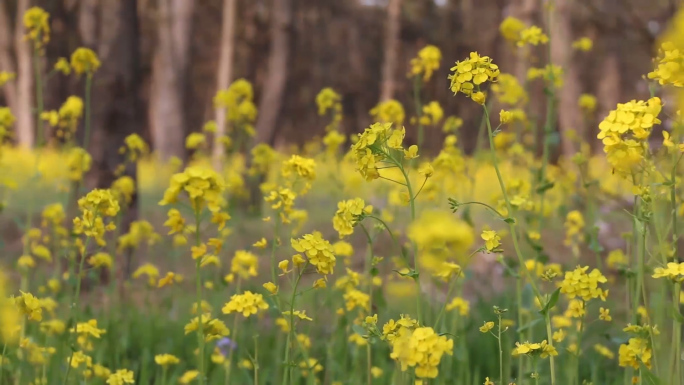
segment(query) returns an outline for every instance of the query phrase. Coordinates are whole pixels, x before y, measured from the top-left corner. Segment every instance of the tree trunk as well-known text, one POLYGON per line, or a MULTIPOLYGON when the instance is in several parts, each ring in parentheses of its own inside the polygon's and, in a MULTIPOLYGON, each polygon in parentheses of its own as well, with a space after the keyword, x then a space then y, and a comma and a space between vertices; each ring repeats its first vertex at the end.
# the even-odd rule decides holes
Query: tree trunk
MULTIPOLYGON (((101 18, 98 51, 102 64, 101 68, 94 76, 93 95, 96 95, 93 118, 93 137, 92 152, 94 165, 92 175, 98 188, 108 188, 117 177, 114 172, 118 166, 125 163, 125 156, 117 151, 124 142, 125 137, 133 133, 142 133, 142 111, 140 98, 141 70, 139 54, 139 33, 137 9, 137 0, 106 0, 101 2, 101 18)), ((120 225, 120 233, 128 232, 131 222, 138 217, 138 195, 135 194, 131 203, 124 213, 120 225)), ((121 273, 126 276, 131 273, 131 256, 127 255, 125 259, 117 265, 122 267, 121 273)), ((137 181, 137 170, 134 164, 127 163, 124 175, 128 175, 137 181)))
POLYGON ((401 5, 401 0, 389 0, 387 7, 387 20, 382 74, 380 100, 383 101, 394 98, 395 80, 399 55, 400 41, 401 5))
POLYGON ((80 0, 78 27, 81 40, 84 46, 93 49, 97 43, 97 18, 96 14, 97 10, 98 0, 80 0))
MULTIPOLYGON (((15 72, 15 65, 11 55, 12 41, 12 32, 10 26, 7 10, 4 1, 0 5, 0 71, 15 72)), ((14 81, 10 81, 3 86, 4 97, 8 106, 13 113, 17 113, 17 86, 14 81)))
POLYGON ((29 8, 30 0, 18 0, 17 5, 17 15, 15 29, 15 50, 17 61, 17 78, 16 105, 14 113, 16 117, 16 131, 18 143, 23 146, 28 147, 32 147, 35 141, 34 126, 34 118, 32 114, 32 104, 34 91, 33 84, 32 54, 31 43, 24 38, 25 33, 23 23, 23 15, 29 8))
POLYGON ((559 120, 559 129, 561 136, 562 154, 568 158, 574 154, 575 146, 567 136, 569 130, 580 130, 582 125, 582 117, 578 102, 581 92, 579 75, 573 59, 571 19, 571 5, 569 0, 557 0, 555 4, 555 10, 552 16, 551 27, 551 37, 552 41, 551 52, 551 60, 553 64, 560 66, 564 69, 564 79, 562 88, 557 90, 558 104, 557 108, 559 120))
MULTIPOLYGON (((233 69, 233 58, 235 47, 235 23, 237 8, 237 0, 224 0, 223 11, 223 16, 220 49, 220 55, 217 73, 217 86, 218 90, 223 90, 228 88, 232 77, 233 69)), ((213 164, 216 169, 221 169, 222 165, 222 159, 224 152, 224 145, 216 139, 220 138, 226 134, 226 110, 223 108, 217 108, 215 117, 217 126, 217 130, 214 141, 212 154, 213 164)))
POLYGON ((273 144, 275 138, 277 118, 280 112, 288 74, 288 65, 291 35, 292 9, 292 0, 273 0, 271 38, 268 63, 268 73, 262 87, 262 96, 259 103, 259 114, 256 125, 256 137, 257 143, 266 143, 273 144))
MULTIPOLYGON (((529 26, 534 24, 534 15, 537 9, 538 4, 538 0, 517 0, 514 6, 513 15, 529 26)), ((516 55, 515 76, 522 85, 526 82, 526 77, 529 66, 529 59, 530 51, 529 47, 522 47, 515 50, 516 55)))
POLYGON ((159 0, 158 41, 157 51, 153 60, 152 79, 152 87, 149 114, 154 146, 162 160, 167 160, 173 156, 182 157, 184 152, 185 120, 184 106, 185 84, 187 77, 192 18, 194 1, 182 0, 159 0))

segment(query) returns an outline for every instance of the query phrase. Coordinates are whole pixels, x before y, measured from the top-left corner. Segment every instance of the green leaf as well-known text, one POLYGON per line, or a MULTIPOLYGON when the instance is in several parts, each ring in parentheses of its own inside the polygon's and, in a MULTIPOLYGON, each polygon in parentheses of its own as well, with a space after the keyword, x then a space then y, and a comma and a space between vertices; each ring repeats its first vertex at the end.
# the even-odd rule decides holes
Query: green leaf
POLYGON ((352 326, 352 330, 357 334, 362 335, 360 336, 365 336, 367 335, 367 331, 361 326, 357 324, 353 324, 352 326))
POLYGON ((374 268, 371 268, 370 272, 371 276, 375 277, 376 276, 380 273, 379 272, 377 268, 376 267, 372 267, 374 268))
POLYGON ((415 270, 411 269, 408 273, 402 273, 401 271, 397 270, 392 270, 401 276, 406 277, 410 277, 416 279, 418 279, 419 275, 415 270))
POLYGON ((547 191, 554 187, 555 183, 547 180, 540 185, 536 188, 536 192, 538 193, 542 193, 547 191))
POLYGON ((555 306, 559 299, 560 293, 560 288, 557 288, 551 295, 548 301, 544 307, 539 313, 545 315, 555 306))
POLYGON ((641 375, 643 379, 643 383, 649 385, 665 385, 665 382, 661 379, 655 376, 643 363, 644 362, 640 362, 640 369, 641 375))
POLYGON ((543 318, 537 318, 526 324, 520 327, 515 331, 518 333, 520 333, 535 326, 537 324, 543 321, 543 318))
POLYGON ((516 222, 514 218, 509 217, 504 219, 503 220, 503 221, 509 224, 515 224, 516 222))
POLYGON ((684 317, 680 312, 679 305, 677 304, 676 303, 672 309, 673 315, 673 316, 680 324, 684 323, 684 317))

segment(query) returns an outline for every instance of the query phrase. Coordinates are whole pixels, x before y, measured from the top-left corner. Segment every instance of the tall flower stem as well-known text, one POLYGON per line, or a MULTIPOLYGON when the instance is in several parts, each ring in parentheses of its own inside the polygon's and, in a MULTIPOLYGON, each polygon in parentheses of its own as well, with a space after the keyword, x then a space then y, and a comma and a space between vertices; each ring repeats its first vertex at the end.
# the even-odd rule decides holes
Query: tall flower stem
MULTIPOLYGON (((369 282, 368 287, 369 303, 368 308, 370 312, 373 307, 373 284, 372 280, 373 276, 371 271, 373 267, 372 265, 373 255, 373 239, 367 229, 361 224, 361 228, 366 236, 368 244, 368 253, 366 261, 366 270, 368 273, 368 278, 369 282)), ((367 366, 367 384, 370 385, 372 384, 372 367, 371 344, 366 344, 367 366)))
MULTIPOLYGON (((483 105, 485 113, 491 154, 493 164, 506 206, 509 215, 513 215, 513 209, 509 199, 499 166, 495 146, 494 148, 493 132, 487 107, 483 105)), ((527 276, 533 291, 540 303, 543 303, 543 298, 531 273, 524 268, 525 264, 523 255, 519 245, 517 230, 515 224, 515 220, 508 220, 509 229, 520 268, 527 276)), ((549 345, 553 347, 552 332, 550 317, 546 311, 545 318, 547 333, 547 340, 549 345)), ((553 356, 549 356, 551 379, 551 385, 556 385, 555 374, 555 361, 553 356)))
POLYGON ((498 319, 498 334, 497 341, 498 339, 499 359, 499 380, 502 385, 504 384, 503 367, 503 360, 502 337, 502 317, 501 312, 497 313, 498 319))
POLYGON ((285 349, 285 362, 286 368, 283 374, 283 378, 282 383, 284 385, 288 384, 292 384, 292 367, 289 361, 291 358, 292 342, 295 341, 294 326, 294 308, 297 290, 300 281, 303 274, 303 272, 306 267, 306 264, 303 268, 299 269, 293 288, 292 293, 290 300, 290 317, 289 321, 290 325, 286 344, 285 349))
POLYGON ((674 319, 674 330, 672 350, 672 361, 674 366, 670 383, 675 384, 681 382, 681 345, 682 331, 681 333, 682 324, 680 320, 680 307, 679 305, 681 289, 681 283, 675 281, 674 285, 673 298, 673 304, 676 313, 674 319))
MULTIPOLYGON (((196 281, 197 303, 198 329, 197 333, 198 339, 198 354, 199 384, 202 385, 205 381, 204 354, 204 330, 202 316, 202 291, 201 262, 201 258, 196 259, 196 281)), ((196 226, 195 233, 195 244, 198 248, 201 244, 200 232, 201 214, 201 208, 193 202, 195 206, 195 222, 196 226)))
POLYGON ((40 52, 38 47, 35 47, 34 50, 33 61, 34 65, 36 89, 36 102, 37 106, 36 127, 36 143, 37 147, 41 147, 44 142, 45 137, 43 128, 43 124, 41 116, 44 108, 43 95, 43 89, 41 69, 40 62, 40 52))
POLYGON ((420 94, 422 83, 422 78, 417 74, 414 78, 413 85, 414 101, 417 119, 418 119, 418 131, 417 144, 419 149, 423 149, 424 135, 424 128, 421 119, 423 110, 422 109, 422 104, 420 94))
POLYGON ((78 320, 80 310, 79 306, 80 300, 80 293, 81 289, 83 265, 86 258, 85 254, 89 243, 90 238, 88 237, 85 242, 80 257, 79 265, 76 277, 76 288, 71 303, 70 318, 72 322, 74 330, 73 335, 74 337, 69 339, 71 351, 63 383, 64 385, 68 384, 68 380, 71 369, 71 363, 75 349, 73 345, 76 341, 78 320))
POLYGON ((3 345, 2 353, 0 355, 0 385, 3 385, 4 376, 3 373, 5 357, 7 349, 7 344, 6 341, 3 345))
POLYGON ((85 119, 84 138, 84 142, 83 147, 87 152, 90 141, 91 125, 91 115, 92 113, 91 108, 92 78, 92 74, 88 74, 86 77, 85 92, 85 119))

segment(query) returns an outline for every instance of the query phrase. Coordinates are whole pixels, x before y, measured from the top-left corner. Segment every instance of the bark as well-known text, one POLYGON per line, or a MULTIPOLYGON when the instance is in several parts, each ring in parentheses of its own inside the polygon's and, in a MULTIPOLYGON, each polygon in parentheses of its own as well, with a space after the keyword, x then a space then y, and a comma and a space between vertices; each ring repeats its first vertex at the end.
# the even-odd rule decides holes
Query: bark
MULTIPOLYGON (((228 88, 233 75, 233 58, 235 47, 235 24, 237 8, 237 0, 224 0, 221 38, 220 49, 220 55, 217 72, 218 90, 223 90, 228 88)), ((224 152, 224 145, 217 140, 226 134, 226 110, 223 108, 217 108, 215 112, 216 123, 218 128, 215 137, 212 154, 214 167, 221 170, 222 164, 222 159, 224 152)))
MULTIPOLYGON (((611 110, 615 109, 620 100, 621 91, 621 71, 618 54, 613 50, 608 50, 605 54, 597 72, 602 75, 598 81, 597 92, 598 107, 597 105, 597 117, 599 121, 605 118, 611 110)), ((603 147, 600 142, 596 137, 596 130, 593 130, 590 138, 588 138, 589 143, 595 144, 595 151, 602 152, 603 147)))
POLYGON ((89 48, 95 48, 97 40, 97 18, 96 14, 97 12, 98 0, 80 0, 78 27, 83 45, 89 48))
MULTIPOLYGON (((4 1, 0 5, 0 71, 12 72, 16 71, 14 62, 11 55, 12 43, 12 32, 10 26, 6 7, 4 1)), ((11 81, 2 86, 5 100, 11 111, 16 112, 17 110, 17 85, 15 81, 11 81)))
POLYGON ((160 158, 164 161, 173 156, 182 157, 184 152, 185 120, 185 86, 188 70, 192 15, 195 1, 182 0, 159 0, 158 5, 159 10, 157 51, 153 60, 151 97, 150 102, 150 122, 154 144, 160 158))
POLYGON ((30 4, 30 0, 18 0, 17 5, 17 15, 15 29, 15 52, 17 60, 17 78, 16 105, 14 113, 16 117, 16 136, 19 144, 26 147, 32 147, 35 141, 34 124, 34 118, 32 114, 32 104, 34 92, 33 83, 32 50, 30 42, 24 39, 25 32, 22 20, 24 14, 29 8, 30 4))
POLYGON ((256 125, 256 142, 273 144, 275 137, 277 120, 281 110, 288 73, 288 64, 290 48, 292 15, 292 0, 273 0, 271 39, 268 62, 268 72, 264 84, 258 109, 259 113, 256 125))
POLYGON ((571 46, 573 39, 571 25, 571 5, 570 0, 557 0, 551 24, 551 60, 553 64, 561 66, 564 70, 564 78, 563 85, 557 92, 558 104, 556 109, 558 113, 559 129, 561 136, 561 149, 564 156, 569 158, 574 154, 575 150, 573 142, 567 136, 568 131, 572 130, 579 131, 582 125, 582 115, 578 103, 578 99, 581 93, 581 86, 577 67, 573 60, 573 50, 571 46))
MULTIPOLYGON (((526 25, 530 25, 534 24, 534 16, 539 3, 538 0, 517 0, 513 8, 513 16, 523 21, 526 25)), ((529 67, 529 59, 530 51, 529 47, 524 47, 522 48, 514 49, 517 55, 515 69, 515 75, 521 84, 525 84, 527 71, 529 67)))
MULTIPOLYGON (((107 189, 116 178, 115 171, 119 165, 125 163, 125 157, 117 151, 124 142, 124 138, 133 133, 140 133, 142 128, 142 111, 140 97, 141 72, 139 53, 139 31, 137 11, 137 0, 106 0, 101 3, 101 17, 98 52, 103 66, 94 76, 93 89, 94 100, 93 129, 93 168, 92 177, 96 186, 107 189)), ((137 218, 138 210, 138 197, 136 193, 131 203, 124 213, 120 225, 120 233, 128 232, 131 222, 137 218)), ((131 270, 131 257, 130 252, 118 266, 122 267, 121 273, 124 277, 129 275, 131 270)), ((124 173, 137 181, 137 170, 135 165, 128 163, 124 173)))
POLYGON ((401 6, 401 0, 389 0, 387 8, 387 19, 385 41, 382 74, 380 100, 385 101, 393 98, 396 85, 395 81, 399 56, 400 42, 401 6))

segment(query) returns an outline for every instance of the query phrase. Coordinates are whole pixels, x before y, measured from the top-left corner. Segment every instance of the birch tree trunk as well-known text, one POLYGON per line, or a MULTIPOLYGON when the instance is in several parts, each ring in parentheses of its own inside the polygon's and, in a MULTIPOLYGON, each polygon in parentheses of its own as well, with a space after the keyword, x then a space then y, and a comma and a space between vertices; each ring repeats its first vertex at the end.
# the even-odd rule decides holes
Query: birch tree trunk
MULTIPOLYGON (((0 2, 0 71, 12 72, 12 73, 16 71, 14 62, 11 55, 12 43, 12 32, 10 27, 8 13, 4 2, 0 2)), ((2 87, 5 99, 10 109, 15 113, 17 112, 17 86, 14 81, 10 81, 2 87)))
MULTIPOLYGON (((219 62, 217 72, 217 86, 218 90, 223 90, 228 88, 232 77, 233 69, 233 58, 235 47, 235 23, 237 8, 237 0, 224 0, 219 62)), ((222 143, 217 140, 226 134, 226 110, 223 108, 217 108, 215 112, 215 118, 217 126, 217 130, 213 144, 212 157, 214 168, 221 169, 222 165, 222 159, 224 152, 224 147, 222 143)))
POLYGON ((382 72, 380 99, 382 101, 392 99, 394 95, 394 91, 396 87, 395 80, 397 69, 397 63, 399 55, 400 41, 399 32, 400 34, 401 12, 401 0, 389 0, 387 7, 387 18, 385 42, 382 72))
POLYGON ((173 156, 182 157, 184 152, 185 122, 185 109, 184 102, 185 88, 189 59, 189 48, 191 33, 191 24, 195 2, 186 0, 158 0, 159 17, 158 24, 158 46, 153 60, 150 108, 149 114, 154 146, 163 162, 173 156))
POLYGON ((17 75, 16 104, 14 112, 16 119, 16 131, 18 143, 21 145, 29 148, 33 146, 35 140, 34 125, 34 118, 32 114, 32 104, 34 92, 33 83, 32 54, 31 43, 24 39, 25 32, 22 20, 25 12, 29 9, 30 0, 17 0, 17 15, 15 29, 15 52, 17 60, 17 75))
POLYGON ((567 136, 568 131, 573 130, 580 131, 582 124, 582 117, 578 102, 581 91, 578 71, 573 59, 571 19, 571 0, 556 0, 551 23, 551 59, 553 64, 561 66, 564 70, 562 89, 557 90, 558 104, 557 108, 559 121, 559 130, 561 134, 561 147, 562 153, 567 159, 575 153, 575 146, 567 136))
POLYGON ((287 81, 291 34, 292 10, 292 0, 273 0, 271 39, 268 63, 268 72, 263 87, 262 94, 259 104, 259 114, 256 124, 257 143, 273 143, 275 138, 277 120, 282 106, 282 101, 287 81))

